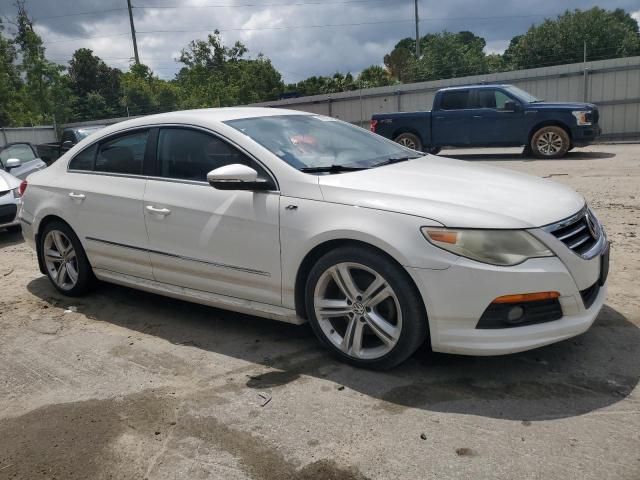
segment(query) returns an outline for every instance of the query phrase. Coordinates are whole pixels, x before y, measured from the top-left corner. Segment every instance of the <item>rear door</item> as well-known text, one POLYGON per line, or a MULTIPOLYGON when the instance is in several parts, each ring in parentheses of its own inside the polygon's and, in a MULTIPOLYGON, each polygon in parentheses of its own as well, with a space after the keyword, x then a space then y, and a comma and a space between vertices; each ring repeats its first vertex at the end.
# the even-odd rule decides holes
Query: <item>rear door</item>
POLYGON ((109 137, 83 150, 69 162, 69 175, 64 176, 66 183, 63 193, 67 197, 69 214, 76 216, 74 226, 84 245, 91 264, 95 268, 149 279, 153 279, 148 250, 148 238, 144 221, 142 201, 147 180, 143 173, 143 162, 149 133, 149 129, 136 129, 109 137))
POLYGON ((438 105, 434 106, 437 110, 432 111, 432 145, 443 146, 464 146, 470 144, 470 137, 471 115, 468 109, 470 90, 452 90, 441 92, 438 105))
POLYGON ((200 129, 179 127, 164 127, 159 130, 157 144, 157 163, 155 175, 150 177, 144 197, 145 218, 150 242, 150 253, 155 279, 160 282, 238 298, 276 305, 281 305, 281 277, 279 223, 279 208, 280 196, 274 179, 263 167, 225 139, 200 129), (206 183, 207 172, 223 166, 237 163, 244 164, 257 170, 260 177, 273 181, 273 191, 246 191, 218 190, 206 183))
POLYGON ((519 143, 524 138, 523 109, 519 108, 520 102, 499 89, 482 88, 475 91, 471 97, 471 107, 469 111, 471 115, 471 143, 478 146, 489 145, 511 145, 519 143), (516 103, 516 111, 505 110, 505 104, 508 100, 516 103))

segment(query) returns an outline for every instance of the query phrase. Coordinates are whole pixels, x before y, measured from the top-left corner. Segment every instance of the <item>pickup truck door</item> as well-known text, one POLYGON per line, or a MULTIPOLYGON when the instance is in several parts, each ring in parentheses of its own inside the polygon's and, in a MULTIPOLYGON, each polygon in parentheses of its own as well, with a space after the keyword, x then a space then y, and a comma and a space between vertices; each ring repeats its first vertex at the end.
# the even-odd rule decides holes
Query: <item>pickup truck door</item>
POLYGON ((470 101, 471 109, 468 111, 471 117, 471 144, 475 146, 500 145, 517 145, 525 137, 524 132, 525 128, 524 124, 523 113, 520 102, 499 89, 478 89, 471 94, 470 101), (516 104, 516 110, 505 110, 505 104, 508 100, 516 104))
POLYGON ((470 92, 469 90, 453 90, 441 92, 432 113, 432 145, 437 146, 464 146, 470 144, 471 115, 468 109, 470 92))

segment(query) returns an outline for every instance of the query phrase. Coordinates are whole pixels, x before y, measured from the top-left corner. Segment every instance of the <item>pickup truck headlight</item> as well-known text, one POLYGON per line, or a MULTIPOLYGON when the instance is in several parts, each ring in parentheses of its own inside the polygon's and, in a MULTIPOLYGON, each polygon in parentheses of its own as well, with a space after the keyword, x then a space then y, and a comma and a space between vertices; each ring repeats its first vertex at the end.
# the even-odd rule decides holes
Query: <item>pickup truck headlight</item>
POLYGON ((590 111, 572 111, 572 115, 576 118, 577 124, 577 125, 581 126, 585 126, 592 125, 592 112, 590 111))
POLYGON ((501 266, 511 266, 519 264, 530 258, 555 256, 552 252, 542 243, 526 231, 518 230, 486 230, 464 229, 452 229, 429 227, 422 227, 421 230, 425 238, 434 245, 457 255, 484 263, 501 266))

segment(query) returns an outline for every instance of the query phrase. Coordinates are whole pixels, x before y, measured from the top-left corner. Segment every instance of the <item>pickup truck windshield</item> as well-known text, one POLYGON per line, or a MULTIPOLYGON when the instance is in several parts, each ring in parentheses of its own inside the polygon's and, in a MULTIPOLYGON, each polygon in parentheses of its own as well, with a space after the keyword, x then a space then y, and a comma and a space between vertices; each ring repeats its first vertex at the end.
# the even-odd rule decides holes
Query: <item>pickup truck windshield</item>
POLYGON ((372 133, 333 118, 316 115, 279 115, 231 120, 224 123, 243 133, 295 168, 304 171, 316 173, 340 173, 357 169, 364 169, 388 164, 387 160, 417 158, 424 154, 406 148, 372 133))
POLYGON ((514 86, 508 86, 503 88, 520 100, 526 103, 531 103, 540 102, 541 100, 525 91, 514 86))

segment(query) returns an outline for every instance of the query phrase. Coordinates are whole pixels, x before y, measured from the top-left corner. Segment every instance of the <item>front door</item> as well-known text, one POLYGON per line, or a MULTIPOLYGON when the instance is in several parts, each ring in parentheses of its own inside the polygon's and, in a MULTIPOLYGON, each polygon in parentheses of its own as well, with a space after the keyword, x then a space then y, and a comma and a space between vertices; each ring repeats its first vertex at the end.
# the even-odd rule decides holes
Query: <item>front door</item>
POLYGON ((478 89, 472 97, 472 107, 470 111, 472 120, 471 125, 471 143, 475 146, 506 145, 516 144, 524 138, 523 113, 519 101, 515 100, 499 89, 478 89), (508 100, 515 103, 516 111, 505 110, 505 104, 508 100))
POLYGON ((279 228, 279 210, 280 194, 275 190, 264 192, 218 190, 207 184, 206 177, 208 172, 224 165, 242 163, 257 169, 261 177, 271 178, 258 164, 225 140, 202 130, 178 127, 160 128, 157 143, 157 160, 155 176, 149 179, 144 197, 145 217, 150 243, 150 253, 154 277, 159 282, 275 305, 281 305, 281 274, 279 228))

